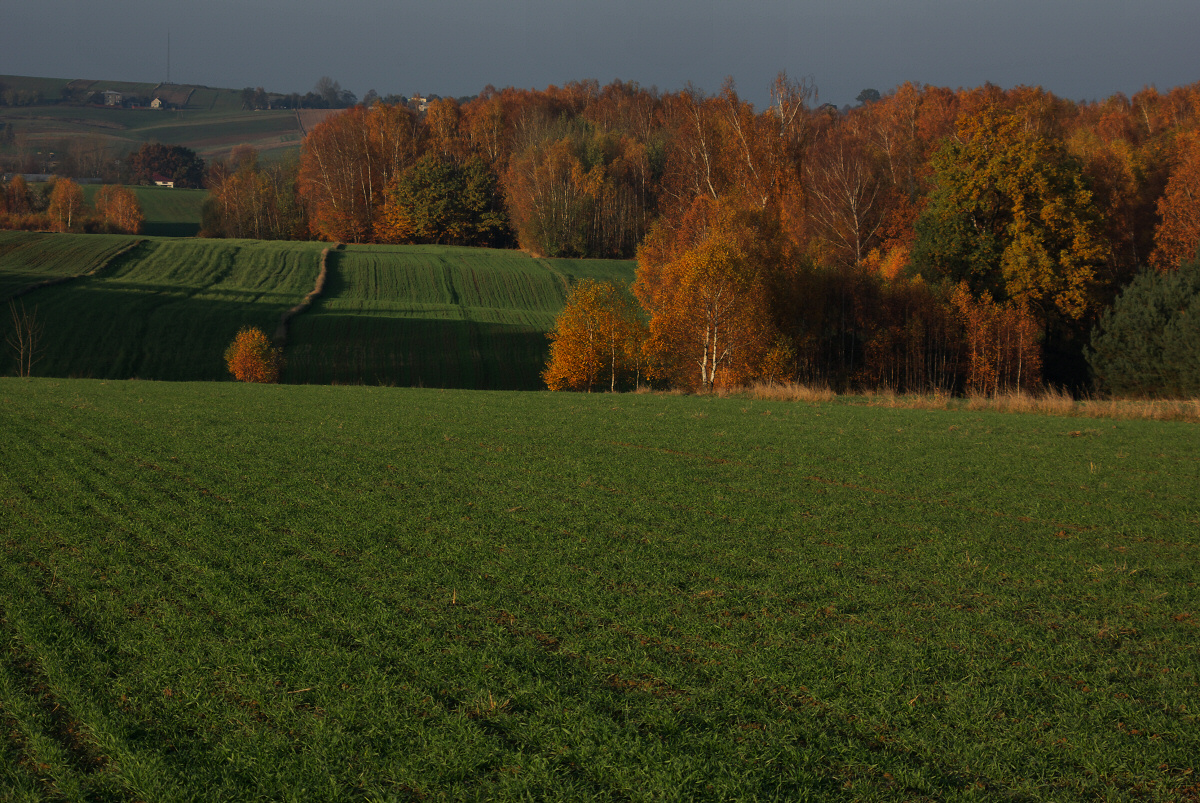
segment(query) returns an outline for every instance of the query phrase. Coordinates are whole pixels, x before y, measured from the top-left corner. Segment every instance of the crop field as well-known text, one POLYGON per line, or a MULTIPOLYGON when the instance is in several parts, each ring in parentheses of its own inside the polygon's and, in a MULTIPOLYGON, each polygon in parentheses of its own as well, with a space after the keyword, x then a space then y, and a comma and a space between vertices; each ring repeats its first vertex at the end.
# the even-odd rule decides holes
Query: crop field
POLYGON ((1195 800, 1198 786, 1200 430, 1194 425, 676 396, 483 392, 373 388, 8 379, 0 386, 0 785, 11 799, 197 800, 298 799, 1195 800))
POLYGON ((633 262, 537 260, 518 252, 434 246, 350 246, 331 255, 331 270, 324 297, 295 321, 284 379, 293 383, 390 384, 489 389, 534 389, 543 387, 540 378, 548 350, 546 336, 565 300, 569 281, 586 270, 633 280, 633 262))
POLYGON ((103 266, 137 242, 138 238, 125 235, 50 234, 0 231, 0 302, 7 300, 16 292, 44 281, 86 274, 103 266))
POLYGON ((273 333, 281 314, 311 290, 319 268, 320 243, 274 243, 228 240, 147 239, 96 275, 38 291, 27 296, 26 305, 37 304, 39 320, 44 324, 44 357, 34 370, 36 374, 55 376, 90 376, 98 378, 221 379, 227 376, 222 353, 242 325, 253 325, 273 333))

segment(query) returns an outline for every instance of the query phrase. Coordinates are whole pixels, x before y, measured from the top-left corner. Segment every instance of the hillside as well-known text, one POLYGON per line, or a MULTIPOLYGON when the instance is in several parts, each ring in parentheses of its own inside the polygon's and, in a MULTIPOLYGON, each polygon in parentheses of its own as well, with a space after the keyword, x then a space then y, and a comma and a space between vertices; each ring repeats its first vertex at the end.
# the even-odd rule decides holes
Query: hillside
MULTIPOLYGON (((0 75, 0 84, 9 89, 37 94, 43 99, 41 103, 17 106, 0 106, 0 125, 12 125, 14 141, 44 155, 64 150, 72 140, 121 152, 137 149, 142 143, 154 141, 189 147, 207 160, 226 156, 234 147, 244 144, 254 146, 265 158, 298 148, 304 131, 296 112, 288 110, 252 111, 243 110, 240 90, 218 89, 195 85, 142 84, 112 81, 88 81, 0 75), (160 97, 178 107, 168 110, 110 107, 86 103, 85 99, 110 89, 140 97, 160 97)), ((5 147, 10 152, 15 145, 5 147)))
MULTIPOLYGON (((380 384, 470 388, 538 389, 547 351, 546 337, 574 279, 587 274, 632 282, 633 262, 534 259, 520 252, 428 246, 353 246, 331 254, 325 295, 307 312, 294 319, 287 345, 284 381, 296 383, 380 384)), ((133 238, 5 233, 0 241, 0 288, 20 288, 48 278, 76 275, 100 267, 96 275, 33 291, 21 299, 45 324, 44 357, 34 370, 37 375, 186 380, 219 380, 227 378, 221 355, 239 327, 253 324, 272 334, 282 312, 297 303, 314 286, 322 243, 133 238), (125 253, 120 246, 141 242, 125 253)))

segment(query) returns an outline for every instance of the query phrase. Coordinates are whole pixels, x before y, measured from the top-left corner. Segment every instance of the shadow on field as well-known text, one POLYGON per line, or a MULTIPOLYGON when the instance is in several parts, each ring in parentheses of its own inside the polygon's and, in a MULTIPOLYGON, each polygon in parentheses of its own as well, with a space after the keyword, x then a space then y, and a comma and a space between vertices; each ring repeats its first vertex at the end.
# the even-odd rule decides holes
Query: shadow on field
POLYGON ((467 321, 460 319, 403 318, 323 312, 318 315, 296 318, 288 349, 284 381, 289 383, 390 385, 472 389, 534 390, 545 388, 540 376, 548 353, 548 342, 544 333, 531 327, 467 321))
POLYGON ((194 237, 200 232, 200 224, 189 222, 147 222, 143 223, 140 234, 148 236, 175 237, 194 237))
MULTIPOLYGON (((265 294, 233 288, 220 292, 220 298, 198 298, 192 288, 86 280, 40 289, 26 296, 26 307, 35 311, 42 330, 40 357, 32 370, 35 376, 111 379, 132 378, 181 381, 211 381, 229 378, 223 354, 241 326, 255 326, 271 332, 294 299, 278 294, 265 294)), ((0 369, 11 373, 15 364, 7 350, 0 357, 0 369)))

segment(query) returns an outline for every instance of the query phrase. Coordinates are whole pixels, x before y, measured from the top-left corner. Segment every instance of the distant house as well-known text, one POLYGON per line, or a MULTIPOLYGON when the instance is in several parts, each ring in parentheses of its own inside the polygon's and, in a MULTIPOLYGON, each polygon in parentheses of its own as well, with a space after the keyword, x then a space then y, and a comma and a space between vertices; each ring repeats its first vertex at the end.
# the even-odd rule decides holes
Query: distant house
POLYGON ((155 97, 150 104, 151 109, 161 109, 165 107, 165 105, 161 98, 155 97))
POLYGON ((123 94, 114 90, 108 90, 103 93, 104 103, 108 106, 120 106, 123 101, 123 94))
POLYGON ((174 181, 171 179, 161 174, 154 174, 152 178, 156 186, 171 188, 174 188, 174 181))

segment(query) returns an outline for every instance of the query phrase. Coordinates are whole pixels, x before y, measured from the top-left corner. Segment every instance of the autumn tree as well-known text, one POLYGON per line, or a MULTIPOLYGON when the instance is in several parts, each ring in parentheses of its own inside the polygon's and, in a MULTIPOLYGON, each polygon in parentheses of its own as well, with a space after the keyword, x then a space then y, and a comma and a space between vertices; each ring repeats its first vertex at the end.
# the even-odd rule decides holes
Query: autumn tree
POLYGON ((314 234, 324 239, 351 242, 369 242, 375 239, 375 228, 384 209, 389 184, 420 157, 416 117, 404 107, 379 103, 368 109, 358 106, 328 118, 313 128, 303 142, 298 190, 310 213, 310 224, 314 234))
POLYGON ((128 157, 127 162, 135 183, 152 184, 159 179, 173 181, 175 187, 186 188, 201 188, 205 173, 205 162, 191 149, 177 145, 167 145, 157 142, 147 142, 128 157))
POLYGON ((18 216, 29 214, 32 210, 33 203, 30 189, 23 175, 15 175, 4 189, 6 212, 11 215, 18 216))
POLYGON ((734 208, 730 204, 699 198, 682 224, 673 227, 659 224, 638 252, 638 272, 633 291, 650 316, 648 346, 656 361, 658 374, 678 385, 704 391, 741 384, 761 374, 766 355, 780 338, 773 313, 774 289, 785 262, 779 229, 764 213, 734 208))
POLYGON ((986 290, 976 298, 963 281, 952 291, 951 304, 961 323, 965 370, 965 390, 969 393, 993 396, 1002 392, 1028 390, 1041 382, 1040 324, 1027 308, 1013 300, 1003 304, 995 302, 986 290))
POLYGON ((862 263, 875 245, 884 220, 886 188, 883 181, 881 166, 870 151, 867 138, 857 130, 857 125, 847 124, 828 126, 817 140, 804 163, 804 170, 809 200, 809 213, 828 259, 839 264, 856 265, 862 263))
POLYGON ((589 123, 577 120, 573 123, 550 126, 526 148, 512 157, 504 178, 509 214, 522 248, 548 256, 622 257, 631 255, 647 227, 654 198, 649 186, 652 167, 647 149, 633 137, 600 131, 589 123))
POLYGON ((503 242, 507 229, 507 221, 495 175, 480 157, 472 156, 460 164, 429 153, 396 179, 389 189, 381 219, 376 226, 377 237, 386 241, 399 242, 405 241, 480 246, 495 246, 503 242))
POLYGON ((74 224, 78 223, 84 204, 83 191, 77 183, 67 178, 58 178, 54 182, 50 196, 48 212, 60 231, 69 231, 74 224))
POLYGON ((133 191, 126 187, 115 185, 104 185, 98 190, 94 199, 94 207, 105 231, 134 234, 140 231, 144 218, 139 202, 133 191))
POLYGON ((1179 135, 1176 141, 1176 154, 1168 183, 1158 203, 1158 213, 1161 221, 1155 231, 1155 247, 1150 263, 1160 271, 1175 270, 1182 263, 1197 257, 1200 250, 1200 131, 1190 131, 1179 135))
POLYGON ((916 238, 912 258, 916 270, 928 280, 965 281, 977 297, 986 291, 1002 302, 1011 299, 1035 309, 1043 320, 1053 316, 1079 321, 1089 307, 1096 267, 1103 257, 1098 215, 1078 164, 1065 154, 1060 144, 1026 131, 1017 115, 986 108, 959 121, 956 137, 948 141, 933 158, 935 188, 916 225, 916 238))
POLYGON ((209 196, 205 203, 202 218, 203 236, 267 239, 290 239, 307 234, 304 211, 297 197, 296 187, 299 164, 294 158, 281 160, 268 165, 260 165, 257 152, 251 148, 235 149, 230 164, 216 163, 210 171, 209 196))
POLYGON ((225 352, 225 361, 230 372, 239 382, 272 383, 278 382, 284 363, 281 351, 273 345, 269 338, 260 328, 246 326, 240 329, 235 338, 225 352))
POLYGON ((591 392, 604 377, 608 379, 610 391, 615 392, 620 378, 636 369, 640 361, 644 327, 633 300, 625 290, 610 282, 583 279, 574 285, 565 305, 548 337, 551 342, 549 359, 542 376, 550 390, 574 390, 591 392))

